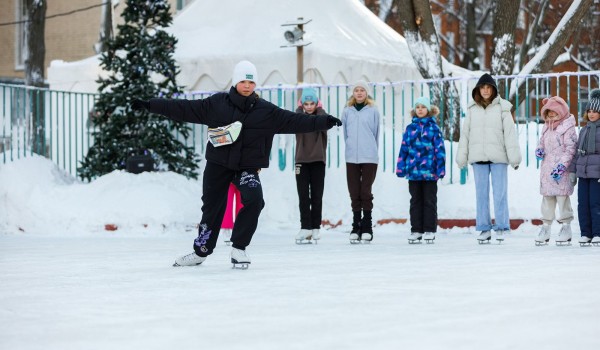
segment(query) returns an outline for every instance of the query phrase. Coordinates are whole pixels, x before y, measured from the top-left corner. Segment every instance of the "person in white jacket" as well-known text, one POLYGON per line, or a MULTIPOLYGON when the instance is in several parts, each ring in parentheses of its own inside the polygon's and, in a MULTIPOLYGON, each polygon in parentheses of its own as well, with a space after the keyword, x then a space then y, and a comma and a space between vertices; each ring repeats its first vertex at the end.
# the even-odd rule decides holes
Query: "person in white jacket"
POLYGON ((465 168, 468 164, 472 164, 476 190, 476 230, 481 231, 478 239, 480 243, 489 243, 493 229, 499 242, 504 240, 504 234, 510 231, 507 191, 507 169, 510 164, 516 171, 521 161, 521 155, 514 121, 511 112, 512 104, 499 96, 496 83, 492 76, 486 73, 479 80, 472 92, 473 102, 468 106, 467 115, 461 129, 457 158, 458 168, 465 168), (490 175, 493 192, 495 219, 493 226, 491 220, 489 190, 490 192, 490 175))
POLYGON ((353 213, 353 222, 350 237, 350 243, 369 242, 373 239, 372 220, 373 199, 372 188, 376 175, 378 163, 379 128, 380 115, 374 101, 369 96, 369 87, 365 81, 357 81, 352 88, 352 95, 342 113, 342 123, 344 133, 346 168, 348 188, 351 200, 351 206, 353 213))

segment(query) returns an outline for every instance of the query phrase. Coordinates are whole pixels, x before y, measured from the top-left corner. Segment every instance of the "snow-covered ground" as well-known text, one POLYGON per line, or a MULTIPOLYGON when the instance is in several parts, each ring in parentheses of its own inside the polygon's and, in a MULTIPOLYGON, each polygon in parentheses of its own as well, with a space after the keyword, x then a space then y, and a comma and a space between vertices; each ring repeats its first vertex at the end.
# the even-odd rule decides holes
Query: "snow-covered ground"
POLYGON ((0 349, 263 349, 598 349, 600 342, 597 331, 600 320, 600 306, 595 301, 600 282, 596 275, 600 260, 600 247, 534 247, 529 230, 513 232, 504 244, 478 245, 473 235, 458 233, 439 234, 435 245, 407 245, 407 227, 387 225, 378 229, 373 243, 369 245, 350 245, 343 230, 328 230, 318 245, 294 245, 289 224, 279 228, 260 229, 249 249, 253 262, 247 271, 230 269, 229 249, 222 241, 203 266, 171 268, 174 257, 190 251, 193 232, 170 233, 152 232, 140 234, 100 232, 75 236, 31 234, 7 234, 0 236, 0 349))
MULTIPOLYGON (((190 252, 200 211, 201 181, 188 180, 173 173, 130 174, 116 171, 86 185, 70 177, 46 159, 33 156, 0 167, 0 349, 177 349, 187 347, 210 349, 598 349, 600 345, 597 328, 600 323, 600 305, 594 301, 600 282, 594 275, 600 264, 600 247, 558 246, 535 247, 532 239, 539 228, 527 222, 512 233, 503 245, 477 245, 473 228, 440 229, 435 245, 407 245, 410 224, 388 224, 375 227, 375 239, 371 245, 349 245, 348 238, 350 212, 343 168, 327 170, 324 210, 325 218, 343 225, 325 230, 320 244, 299 246, 292 241, 299 222, 293 173, 270 168, 261 173, 267 203, 249 251, 253 261, 249 271, 231 270, 228 247, 221 241, 214 253, 201 267, 171 267, 175 257, 190 252), (119 226, 116 231, 103 230, 107 222, 119 226)), ((534 166, 509 172, 511 217, 531 219, 539 217, 538 173, 534 166)), ((408 217, 407 181, 380 171, 375 183, 375 219, 408 217)), ((474 190, 471 178, 465 186, 443 182, 439 187, 440 218, 474 218, 474 190)))

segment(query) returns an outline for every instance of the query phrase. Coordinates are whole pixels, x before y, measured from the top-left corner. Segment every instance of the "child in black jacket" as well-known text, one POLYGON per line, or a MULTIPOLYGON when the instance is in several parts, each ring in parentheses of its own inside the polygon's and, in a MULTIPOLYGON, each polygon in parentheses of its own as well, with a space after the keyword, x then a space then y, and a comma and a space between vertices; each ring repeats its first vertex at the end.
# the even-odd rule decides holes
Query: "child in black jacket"
POLYGON ((259 174, 260 169, 269 167, 269 156, 275 134, 312 132, 318 130, 325 130, 337 125, 341 125, 341 121, 333 116, 308 116, 284 110, 260 98, 254 91, 257 79, 256 67, 248 61, 241 61, 234 68, 231 90, 227 93, 218 93, 201 100, 155 99, 149 101, 133 100, 132 109, 137 110, 144 108, 153 113, 161 114, 174 120, 208 125, 209 129, 209 141, 205 155, 207 162, 203 176, 202 215, 198 236, 194 241, 194 252, 176 259, 174 266, 188 266, 199 265, 212 253, 217 241, 221 223, 225 212, 228 187, 231 182, 239 189, 243 204, 233 228, 231 239, 232 245, 231 260, 235 267, 247 268, 250 261, 245 249, 249 244, 256 229, 260 213, 264 205, 262 189, 259 174))

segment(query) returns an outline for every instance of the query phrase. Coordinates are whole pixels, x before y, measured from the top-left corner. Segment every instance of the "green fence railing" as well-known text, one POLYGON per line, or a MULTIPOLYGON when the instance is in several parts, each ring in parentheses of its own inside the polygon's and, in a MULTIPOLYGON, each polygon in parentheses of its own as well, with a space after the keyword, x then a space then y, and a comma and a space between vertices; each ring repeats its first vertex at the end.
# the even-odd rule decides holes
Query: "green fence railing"
MULTIPOLYGON (((59 91, 0 83, 0 162, 5 163, 35 154, 40 154, 50 159, 61 168, 73 175, 93 142, 92 133, 94 127, 91 121, 97 94, 59 91)), ((411 119, 409 113, 416 97, 432 94, 442 111, 439 122, 446 135, 450 138, 457 135, 468 104, 471 100, 471 91, 478 79, 478 75, 434 80, 429 80, 371 83, 372 93, 381 114, 380 149, 380 170, 384 172, 395 172, 396 159, 404 129, 411 119)), ((520 104, 515 113, 525 164, 539 166, 533 155, 541 129, 539 115, 544 98, 556 95, 563 97, 571 107, 571 112, 580 118, 587 102, 587 97, 590 89, 599 87, 600 71, 587 72, 539 74, 523 76, 497 76, 497 81, 505 83, 506 88, 500 92, 504 97, 519 84, 526 87, 524 95, 516 94, 515 100, 520 104)), ((346 84, 326 85, 309 84, 318 90, 323 108, 333 115, 340 116, 350 94, 350 86, 346 84)), ((295 139, 293 135, 275 135, 271 157, 273 167, 278 166, 283 171, 293 171, 295 139)), ((285 109, 294 110, 298 107, 299 87, 279 85, 272 87, 261 87, 256 90, 263 98, 285 109)), ((341 167, 344 162, 344 149, 342 128, 334 128, 329 132, 327 156, 327 167, 341 167)), ((197 153, 203 154, 206 146, 206 127, 202 125, 192 125, 193 133, 183 142, 194 147, 197 153)), ((451 182, 461 179, 453 166, 456 143, 447 142, 447 171, 451 182)), ((205 98, 213 92, 189 92, 181 97, 191 99, 205 98)))

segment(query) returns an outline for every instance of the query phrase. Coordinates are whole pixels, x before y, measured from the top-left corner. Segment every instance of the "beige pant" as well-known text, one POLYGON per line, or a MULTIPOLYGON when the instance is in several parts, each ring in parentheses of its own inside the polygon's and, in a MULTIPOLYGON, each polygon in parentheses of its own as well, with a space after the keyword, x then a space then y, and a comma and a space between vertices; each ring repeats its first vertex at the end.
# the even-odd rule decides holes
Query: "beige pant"
POLYGON ((573 219, 573 211, 570 200, 570 196, 543 196, 542 204, 541 205, 542 219, 543 223, 547 225, 551 225, 555 218, 555 210, 557 203, 558 205, 559 216, 555 219, 560 223, 570 223, 573 219))

